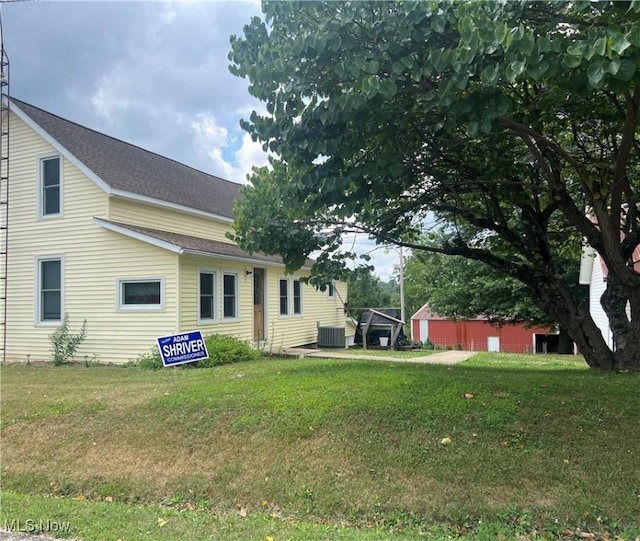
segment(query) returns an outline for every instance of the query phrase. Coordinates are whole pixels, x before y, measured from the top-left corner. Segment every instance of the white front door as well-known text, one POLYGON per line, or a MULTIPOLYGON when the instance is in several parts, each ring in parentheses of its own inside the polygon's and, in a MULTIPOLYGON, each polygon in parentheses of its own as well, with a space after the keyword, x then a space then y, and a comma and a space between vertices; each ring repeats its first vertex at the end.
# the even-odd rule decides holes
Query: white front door
POLYGON ((487 344, 488 348, 488 352, 499 352, 500 350, 500 341, 499 337, 493 337, 489 336, 488 339, 487 344))

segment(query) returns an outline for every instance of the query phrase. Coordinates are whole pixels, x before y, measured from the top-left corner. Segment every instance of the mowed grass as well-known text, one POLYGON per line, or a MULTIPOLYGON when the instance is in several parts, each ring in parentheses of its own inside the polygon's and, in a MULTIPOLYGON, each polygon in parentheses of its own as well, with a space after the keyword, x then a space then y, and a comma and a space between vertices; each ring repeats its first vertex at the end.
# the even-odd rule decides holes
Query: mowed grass
POLYGON ((471 360, 452 367, 355 360, 268 360, 209 369, 148 371, 127 367, 2 367, 2 522, 47 517, 72 522, 72 534, 85 539, 288 539, 483 539, 528 537, 577 538, 586 532, 632 540, 640 534, 640 374, 595 373, 573 357, 479 354, 471 360))

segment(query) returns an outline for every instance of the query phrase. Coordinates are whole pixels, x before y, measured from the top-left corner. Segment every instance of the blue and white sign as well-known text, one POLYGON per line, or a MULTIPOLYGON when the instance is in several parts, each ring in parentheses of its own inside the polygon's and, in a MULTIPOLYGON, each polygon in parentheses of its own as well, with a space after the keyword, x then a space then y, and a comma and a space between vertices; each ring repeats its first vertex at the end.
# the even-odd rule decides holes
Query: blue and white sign
POLYGON ((201 331, 196 330, 173 335, 158 337, 157 341, 163 363, 165 367, 178 365, 208 358, 208 354, 205 343, 203 339, 201 331))

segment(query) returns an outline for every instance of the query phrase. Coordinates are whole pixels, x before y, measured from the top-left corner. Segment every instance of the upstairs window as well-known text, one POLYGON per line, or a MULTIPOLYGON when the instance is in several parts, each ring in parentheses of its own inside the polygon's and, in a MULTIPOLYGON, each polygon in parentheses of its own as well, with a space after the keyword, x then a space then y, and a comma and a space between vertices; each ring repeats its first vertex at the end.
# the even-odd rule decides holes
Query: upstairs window
POLYGON ((336 297, 336 293, 335 286, 333 282, 332 282, 328 284, 328 295, 329 299, 335 299, 336 297))
POLYGON ((41 218, 62 216, 62 181, 61 160, 59 156, 42 157, 39 161, 39 215, 41 218))

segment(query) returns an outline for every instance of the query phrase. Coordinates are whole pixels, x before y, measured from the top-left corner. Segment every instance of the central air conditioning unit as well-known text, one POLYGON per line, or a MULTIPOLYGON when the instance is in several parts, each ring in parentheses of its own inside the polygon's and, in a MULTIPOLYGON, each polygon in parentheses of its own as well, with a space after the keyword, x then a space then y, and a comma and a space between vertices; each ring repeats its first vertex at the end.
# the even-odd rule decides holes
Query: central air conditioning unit
POLYGON ((318 335, 317 344, 319 348, 346 348, 345 331, 345 327, 326 327, 318 326, 318 335))

